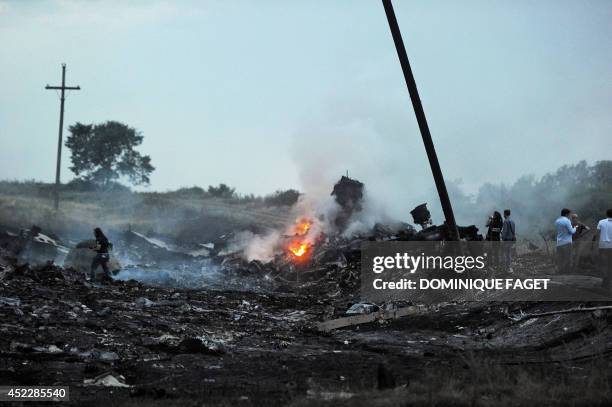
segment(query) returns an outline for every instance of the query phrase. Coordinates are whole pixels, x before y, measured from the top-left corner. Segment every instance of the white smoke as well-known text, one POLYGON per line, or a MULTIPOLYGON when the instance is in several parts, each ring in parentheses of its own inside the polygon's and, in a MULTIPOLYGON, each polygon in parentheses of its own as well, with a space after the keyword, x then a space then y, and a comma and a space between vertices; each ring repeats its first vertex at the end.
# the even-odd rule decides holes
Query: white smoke
POLYGON ((287 253, 290 248, 298 248, 300 244, 313 245, 322 234, 330 234, 335 233, 335 226, 333 222, 340 208, 331 195, 323 196, 318 199, 313 195, 303 194, 292 209, 290 217, 292 221, 288 223, 282 231, 272 230, 265 234, 261 235, 247 231, 237 234, 232 243, 232 249, 241 249, 243 258, 248 261, 257 260, 264 262, 271 262, 278 254, 287 253))
POLYGON ((384 202, 381 198, 376 196, 370 191, 366 185, 364 189, 363 208, 361 211, 352 214, 347 227, 343 233, 343 237, 350 237, 356 235, 362 235, 371 231, 377 223, 394 226, 398 225, 401 222, 407 222, 410 215, 407 210, 405 216, 401 218, 390 215, 384 202))
POLYGON ((258 260, 264 262, 269 262, 273 260, 278 248, 281 235, 278 231, 273 230, 264 236, 251 234, 252 235, 248 241, 244 249, 244 257, 247 261, 258 260))
MULTIPOLYGON (((366 233, 377 223, 396 223, 401 219, 406 220, 410 209, 420 203, 422 198, 416 198, 414 202, 405 200, 406 190, 397 181, 396 163, 407 162, 393 145, 397 142, 392 134, 392 143, 371 120, 352 117, 347 120, 335 119, 313 125, 305 125, 293 138, 292 156, 297 168, 300 184, 298 189, 303 193, 291 212, 291 218, 295 220, 306 218, 312 222, 312 227, 303 239, 309 243, 313 243, 321 233, 335 235, 338 231, 334 222, 341 208, 331 193, 335 184, 344 174, 365 183, 362 211, 353 213, 343 233, 345 237, 366 233)), ((246 260, 270 261, 278 253, 286 249, 286 243, 282 236, 291 236, 293 223, 291 221, 282 234, 277 233, 260 236, 254 235, 246 245, 244 251, 246 260)))
MULTIPOLYGON (((417 129, 404 122, 409 113, 389 107, 385 101, 375 112, 365 108, 352 109, 346 105, 330 107, 329 112, 321 114, 316 122, 303 123, 292 139, 292 157, 298 171, 299 183, 298 188, 303 194, 292 211, 292 219, 308 218, 315 222, 308 238, 318 233, 333 234, 338 232, 334 223, 340 207, 331 194, 334 185, 344 174, 365 184, 362 211, 353 213, 343 233, 345 237, 370 232, 376 223, 391 224, 412 221, 409 211, 423 202, 429 202, 435 206, 437 200, 431 200, 431 189, 425 186, 434 185, 417 129)), ((265 261, 271 258, 270 253, 283 251, 282 233, 255 237, 247 244, 245 251, 255 256, 246 255, 246 259, 257 259, 265 261)), ((283 233, 290 234, 291 222, 283 233)))

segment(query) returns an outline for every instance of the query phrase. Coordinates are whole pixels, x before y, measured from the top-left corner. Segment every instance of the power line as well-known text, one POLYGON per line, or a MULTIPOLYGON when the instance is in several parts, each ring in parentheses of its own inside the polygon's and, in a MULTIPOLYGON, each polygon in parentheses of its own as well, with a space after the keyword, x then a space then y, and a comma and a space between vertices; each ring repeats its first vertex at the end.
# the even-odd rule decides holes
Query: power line
POLYGON ((59 197, 60 175, 63 130, 64 114, 65 92, 67 90, 81 90, 80 86, 71 87, 65 85, 66 69, 66 64, 62 63, 62 79, 61 86, 54 86, 46 85, 45 89, 50 90, 61 90, 60 101, 60 116, 58 140, 57 160, 56 169, 56 176, 54 194, 54 207, 57 211, 59 207, 59 197))

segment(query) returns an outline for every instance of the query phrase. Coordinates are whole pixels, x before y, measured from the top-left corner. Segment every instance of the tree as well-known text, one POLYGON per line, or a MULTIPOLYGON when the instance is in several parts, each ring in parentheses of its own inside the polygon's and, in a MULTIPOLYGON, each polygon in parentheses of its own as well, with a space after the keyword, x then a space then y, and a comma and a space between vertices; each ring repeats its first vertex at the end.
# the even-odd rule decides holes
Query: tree
POLYGON ((270 195, 266 196, 264 199, 265 205, 276 206, 291 206, 295 204, 298 200, 300 196, 300 192, 293 189, 283 190, 279 190, 270 195))
POLYGON ((113 121, 107 121, 106 123, 86 125, 78 122, 74 125, 69 127, 70 134, 67 139, 65 144, 71 151, 71 159, 72 165, 70 169, 75 175, 83 180, 102 186, 107 186, 123 177, 127 178, 133 185, 150 184, 149 176, 155 168, 151 164, 150 156, 140 154, 135 148, 143 142, 143 135, 135 129, 119 122, 113 121))
POLYGON ((236 197, 235 196, 235 188, 232 188, 227 185, 223 183, 220 183, 217 187, 213 186, 209 186, 208 188, 208 192, 211 196, 219 198, 225 198, 227 199, 236 197))

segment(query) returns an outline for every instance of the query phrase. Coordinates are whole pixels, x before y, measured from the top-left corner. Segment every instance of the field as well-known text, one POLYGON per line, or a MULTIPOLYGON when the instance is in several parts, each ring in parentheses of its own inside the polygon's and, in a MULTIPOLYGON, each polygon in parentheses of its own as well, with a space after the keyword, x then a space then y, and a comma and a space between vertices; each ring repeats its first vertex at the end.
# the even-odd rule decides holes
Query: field
MULTIPOLYGON (((606 303, 459 301, 423 305, 416 314, 326 330, 320 322, 345 318, 347 309, 360 301, 360 256, 349 256, 350 239, 317 248, 331 254, 300 268, 281 259, 275 263, 248 262, 235 253, 202 259, 144 244, 147 240, 116 240, 118 251, 142 251, 144 261, 133 269, 146 274, 172 269, 175 273, 210 273, 209 280, 196 286, 114 279, 86 280, 85 274, 64 266, 20 264, 0 248, 0 382, 4 385, 70 385, 71 405, 160 406, 411 406, 609 405, 612 401, 612 324, 612 311, 606 303), (147 253, 172 260, 151 266, 147 253)), ((94 225, 116 234, 130 229, 187 245, 201 243, 241 230, 260 232, 285 226, 293 217, 288 206, 271 207, 256 199, 226 199, 174 193, 92 192, 63 191, 59 214, 53 211, 50 189, 28 184, 6 185, 0 192, 0 225, 14 230, 36 224, 68 245, 90 236, 94 225)), ((545 250, 526 248, 517 258, 522 270, 554 273, 545 250)), ((595 276, 568 277, 569 285, 579 282, 596 291, 600 280, 595 276)))
POLYGON ((261 200, 227 199, 175 193, 142 193, 126 191, 89 192, 62 191, 61 195, 60 210, 56 213, 53 207, 53 198, 51 186, 32 183, 5 183, 0 183, 0 225, 16 229, 37 225, 45 230, 50 230, 64 237, 77 238, 90 238, 91 230, 98 226, 108 231, 120 232, 131 228, 145 233, 164 236, 186 243, 201 243, 218 237, 223 234, 238 230, 264 231, 269 228, 281 227, 287 223, 290 208, 286 206, 266 206, 261 200))

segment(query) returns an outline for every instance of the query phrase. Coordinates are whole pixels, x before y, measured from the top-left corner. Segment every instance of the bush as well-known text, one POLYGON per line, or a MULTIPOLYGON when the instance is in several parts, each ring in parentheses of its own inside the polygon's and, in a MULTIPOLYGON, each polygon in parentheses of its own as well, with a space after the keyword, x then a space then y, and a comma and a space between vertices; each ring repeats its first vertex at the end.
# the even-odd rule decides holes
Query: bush
POLYGON ((264 199, 264 203, 269 206, 291 206, 295 204, 298 200, 300 195, 301 195, 299 191, 293 189, 289 189, 284 191, 279 190, 272 194, 265 197, 264 199))
POLYGON ((202 188, 197 186, 192 187, 186 187, 180 188, 175 191, 168 193, 178 197, 195 197, 202 198, 210 195, 202 188))
POLYGON ((98 184, 91 181, 78 178, 75 178, 66 184, 62 184, 61 189, 65 191, 74 192, 108 192, 131 193, 131 189, 124 185, 117 182, 109 182, 103 185, 98 184))
POLYGON ((217 187, 213 186, 208 186, 208 194, 214 197, 221 198, 230 199, 236 197, 235 188, 234 189, 223 183, 220 183, 217 187))

